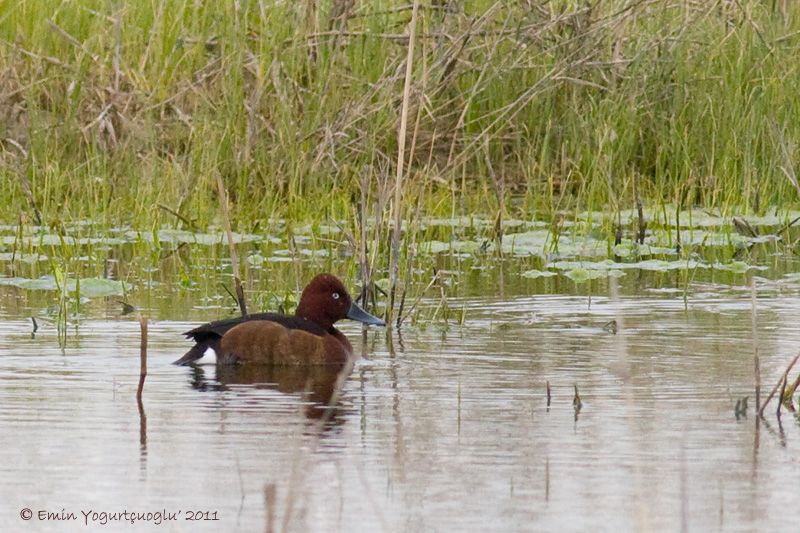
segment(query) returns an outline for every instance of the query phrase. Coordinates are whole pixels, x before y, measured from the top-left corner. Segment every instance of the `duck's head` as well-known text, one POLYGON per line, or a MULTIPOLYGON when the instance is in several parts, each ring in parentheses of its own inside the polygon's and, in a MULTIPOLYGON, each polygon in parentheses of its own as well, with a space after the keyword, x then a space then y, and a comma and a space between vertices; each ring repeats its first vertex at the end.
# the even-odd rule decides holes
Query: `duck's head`
POLYGON ((337 321, 347 318, 367 324, 385 326, 385 322, 381 319, 368 313, 355 304, 343 284, 336 276, 327 273, 316 275, 304 289, 295 314, 300 317, 315 322, 327 330, 337 321))

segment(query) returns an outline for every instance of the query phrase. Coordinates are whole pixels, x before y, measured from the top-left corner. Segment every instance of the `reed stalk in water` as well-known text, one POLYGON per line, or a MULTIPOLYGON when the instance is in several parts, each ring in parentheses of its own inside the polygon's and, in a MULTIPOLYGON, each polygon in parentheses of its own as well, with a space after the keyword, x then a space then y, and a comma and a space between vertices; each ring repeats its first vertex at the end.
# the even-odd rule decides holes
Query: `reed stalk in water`
POLYGON ((148 334, 148 320, 146 316, 140 316, 139 320, 141 333, 140 340, 140 372, 136 398, 141 405, 143 389, 147 373, 147 356, 148 334))
POLYGON ((399 271, 400 245, 400 238, 402 227, 402 206, 406 159, 405 149, 413 68, 414 52, 416 37, 417 18, 419 7, 419 0, 414 0, 412 14, 408 29, 408 42, 402 103, 398 133, 398 144, 395 181, 394 186, 393 219, 394 223, 391 242, 389 289, 389 304, 386 317, 387 331, 391 328, 391 322, 396 292, 399 271))
POLYGON ((245 298, 241 280, 238 259, 233 238, 230 220, 228 202, 228 196, 220 175, 218 175, 217 180, 218 192, 223 215, 226 234, 228 242, 235 285, 236 297, 242 316, 248 316, 245 298))

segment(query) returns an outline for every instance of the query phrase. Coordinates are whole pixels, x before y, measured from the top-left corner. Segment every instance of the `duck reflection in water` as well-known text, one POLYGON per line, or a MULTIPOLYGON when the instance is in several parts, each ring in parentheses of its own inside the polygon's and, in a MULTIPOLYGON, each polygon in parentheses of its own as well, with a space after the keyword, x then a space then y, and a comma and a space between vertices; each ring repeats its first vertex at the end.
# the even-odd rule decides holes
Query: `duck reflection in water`
POLYGON ((303 411, 307 419, 321 422, 328 428, 341 425, 344 421, 341 405, 341 391, 336 388, 343 386, 354 365, 350 361, 342 364, 311 366, 220 365, 215 366, 193 366, 190 382, 193 388, 203 391, 223 391, 230 390, 232 386, 246 386, 263 390, 274 390, 287 395, 298 395, 304 403, 303 411))

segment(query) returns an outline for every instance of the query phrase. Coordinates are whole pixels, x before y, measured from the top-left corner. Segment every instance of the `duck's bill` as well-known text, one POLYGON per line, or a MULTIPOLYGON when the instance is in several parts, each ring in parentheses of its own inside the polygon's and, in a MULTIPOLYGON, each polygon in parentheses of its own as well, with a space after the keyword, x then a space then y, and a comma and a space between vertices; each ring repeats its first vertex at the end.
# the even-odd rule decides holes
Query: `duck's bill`
POLYGON ((379 318, 366 312, 353 302, 351 304, 347 313, 347 318, 367 324, 381 326, 386 326, 385 322, 379 318))

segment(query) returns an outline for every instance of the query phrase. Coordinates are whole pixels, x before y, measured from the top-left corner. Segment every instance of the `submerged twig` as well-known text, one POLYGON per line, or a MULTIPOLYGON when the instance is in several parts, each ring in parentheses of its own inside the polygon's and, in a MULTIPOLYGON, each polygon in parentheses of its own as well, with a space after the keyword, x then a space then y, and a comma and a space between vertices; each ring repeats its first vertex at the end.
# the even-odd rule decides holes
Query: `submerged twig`
POLYGON ((122 309, 120 315, 122 316, 130 314, 136 311, 136 307, 128 303, 121 299, 117 299, 116 301, 122 306, 122 309))
POLYGON ((551 404, 551 387, 548 379, 546 382, 546 406, 549 408, 551 404))
POLYGON ((576 414, 581 410, 583 404, 580 396, 577 384, 574 384, 574 391, 573 406, 575 410, 576 414))
POLYGON ((741 418, 746 418, 747 414, 748 405, 748 401, 749 397, 745 396, 737 400, 735 406, 734 413, 737 420, 741 418))

